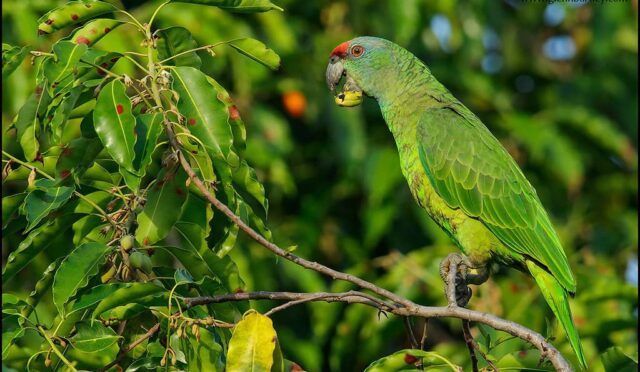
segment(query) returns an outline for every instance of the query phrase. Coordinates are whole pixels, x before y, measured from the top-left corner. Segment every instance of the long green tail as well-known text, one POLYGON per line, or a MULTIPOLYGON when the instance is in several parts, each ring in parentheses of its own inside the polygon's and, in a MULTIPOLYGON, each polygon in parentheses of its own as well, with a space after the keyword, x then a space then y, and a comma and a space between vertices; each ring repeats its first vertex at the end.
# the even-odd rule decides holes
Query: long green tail
POLYGON ((587 370, 587 365, 578 333, 573 322, 566 291, 556 279, 549 273, 532 261, 528 260, 525 262, 530 272, 535 279, 543 295, 556 317, 560 322, 565 331, 571 345, 583 370, 587 370))

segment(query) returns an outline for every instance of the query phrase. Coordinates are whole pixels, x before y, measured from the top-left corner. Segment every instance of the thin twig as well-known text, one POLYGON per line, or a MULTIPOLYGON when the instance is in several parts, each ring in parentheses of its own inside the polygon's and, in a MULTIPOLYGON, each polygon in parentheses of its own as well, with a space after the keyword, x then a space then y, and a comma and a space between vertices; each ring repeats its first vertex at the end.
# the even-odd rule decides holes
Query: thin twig
POLYGON ((100 369, 99 368, 99 372, 103 372, 108 370, 112 367, 119 363, 126 355, 126 354, 132 350, 137 346, 154 335, 160 328, 160 323, 157 323, 146 332, 146 333, 123 349, 121 349, 120 353, 116 359, 100 369))
POLYGON ((425 350, 425 346, 428 335, 428 325, 429 319, 425 317, 424 322, 422 336, 420 343, 420 350, 425 350))
POLYGON ((411 346, 412 349, 417 349, 419 346, 418 342, 413 331, 410 317, 405 317, 404 316, 403 321, 406 331, 408 334, 409 339, 411 346))
POLYGON ((473 336, 471 334, 469 323, 470 322, 466 320, 462 320, 462 327, 464 339, 468 349, 472 366, 472 372, 478 372, 478 361, 477 356, 475 352, 473 336))

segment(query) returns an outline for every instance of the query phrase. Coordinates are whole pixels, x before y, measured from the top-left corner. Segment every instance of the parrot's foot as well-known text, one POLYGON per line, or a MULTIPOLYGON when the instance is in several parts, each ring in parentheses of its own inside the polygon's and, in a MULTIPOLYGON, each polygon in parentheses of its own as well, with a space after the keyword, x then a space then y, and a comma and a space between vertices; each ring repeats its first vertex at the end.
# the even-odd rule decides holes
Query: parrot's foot
POLYGON ((474 267, 467 257, 458 253, 451 253, 440 263, 440 273, 441 277, 445 283, 445 292, 450 306, 455 304, 458 306, 463 307, 467 305, 472 295, 472 291, 467 284, 481 284, 488 279, 489 271, 484 267, 474 267), (477 274, 468 273, 468 269, 476 269, 477 274))

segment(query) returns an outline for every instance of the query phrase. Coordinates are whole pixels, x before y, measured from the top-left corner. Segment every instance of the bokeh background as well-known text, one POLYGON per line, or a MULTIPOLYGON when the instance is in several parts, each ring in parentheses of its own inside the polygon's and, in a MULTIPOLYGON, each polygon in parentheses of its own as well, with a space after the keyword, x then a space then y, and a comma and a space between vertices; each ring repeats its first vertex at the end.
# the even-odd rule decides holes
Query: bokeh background
MULTIPOLYGON (((278 245, 295 248, 295 254, 365 278, 424 305, 445 305, 438 269, 439 261, 457 248, 413 201, 400 171, 396 147, 373 99, 358 108, 336 107, 323 79, 329 53, 338 43, 363 34, 387 38, 409 49, 429 65, 434 75, 483 120, 519 163, 549 211, 578 281, 578 294, 572 301, 574 315, 592 370, 603 370, 599 355, 612 345, 637 358, 638 286, 637 242, 638 1, 570 2, 504 0, 488 1, 369 0, 315 1, 275 0, 286 11, 252 15, 234 15, 212 7, 183 4, 168 5, 159 15, 157 27, 180 25, 188 28, 201 45, 246 35, 262 40, 282 57, 282 68, 275 73, 231 51, 218 47, 215 57, 202 52, 203 69, 230 89, 248 129, 247 157, 265 185, 270 203, 268 224, 278 245)), ((378 314, 375 310, 357 305, 316 303, 292 308, 273 316, 285 357, 312 371, 362 370, 369 362, 410 345, 401 319, 378 314)), ((533 281, 519 271, 502 269, 475 292, 469 307, 518 322, 551 337, 562 352, 574 361, 573 354, 533 281)), ((249 290, 336 291, 350 288, 279 259, 243 237, 231 253, 249 290)), ((36 37, 36 19, 63 0, 2 1, 3 42, 49 50, 55 37, 36 37)), ((430 320, 426 345, 469 369, 468 355, 458 320, 430 320)), ((34 72, 27 60, 13 75, 2 81, 3 132, 33 88, 34 72)), ((534 366, 538 355, 520 342, 499 334, 492 336, 500 342, 491 354, 534 366)), ((136 50, 140 41, 131 28, 120 27, 103 39, 96 47, 114 51, 136 50)), ((123 5, 141 19, 147 19, 159 2, 123 1, 123 5)), ((4 290, 29 293, 39 275, 24 275, 4 290)), ((28 269, 40 274, 50 260, 41 255, 28 269)), ((124 59, 116 66, 120 73, 136 73, 124 59)), ((263 301, 252 305, 263 312, 276 304, 263 301)), ((18 146, 3 137, 3 149, 18 146)), ((473 333, 486 341, 486 334, 474 327, 473 333)), ((424 324, 415 320, 414 329, 420 333, 424 324)))

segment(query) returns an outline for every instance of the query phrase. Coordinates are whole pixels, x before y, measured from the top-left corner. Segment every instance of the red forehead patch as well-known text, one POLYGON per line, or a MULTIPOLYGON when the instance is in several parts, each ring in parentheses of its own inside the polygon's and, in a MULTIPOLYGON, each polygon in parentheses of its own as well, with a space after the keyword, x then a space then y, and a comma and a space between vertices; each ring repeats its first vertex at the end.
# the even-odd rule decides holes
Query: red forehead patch
POLYGON ((348 48, 349 44, 348 42, 344 42, 340 44, 335 48, 334 48, 331 54, 331 57, 335 55, 342 57, 344 57, 348 48))

